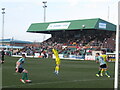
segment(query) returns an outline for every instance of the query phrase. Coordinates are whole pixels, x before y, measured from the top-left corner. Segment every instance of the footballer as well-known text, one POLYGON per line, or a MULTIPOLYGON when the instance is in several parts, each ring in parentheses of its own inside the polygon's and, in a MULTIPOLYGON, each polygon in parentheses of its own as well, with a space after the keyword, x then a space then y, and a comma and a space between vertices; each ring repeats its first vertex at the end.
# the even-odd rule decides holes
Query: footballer
POLYGON ((100 64, 99 71, 96 75, 97 77, 101 76, 101 70, 103 69, 105 71, 105 75, 108 77, 110 77, 109 72, 108 72, 106 63, 103 58, 102 55, 101 57, 99 53, 96 53, 96 63, 99 63, 100 64))
POLYGON ((28 71, 27 70, 23 68, 23 63, 25 62, 25 58, 26 58, 25 54, 22 54, 22 58, 19 59, 16 63, 16 67, 15 71, 19 73, 22 73, 22 78, 19 80, 23 83, 30 83, 32 81, 28 79, 28 71))

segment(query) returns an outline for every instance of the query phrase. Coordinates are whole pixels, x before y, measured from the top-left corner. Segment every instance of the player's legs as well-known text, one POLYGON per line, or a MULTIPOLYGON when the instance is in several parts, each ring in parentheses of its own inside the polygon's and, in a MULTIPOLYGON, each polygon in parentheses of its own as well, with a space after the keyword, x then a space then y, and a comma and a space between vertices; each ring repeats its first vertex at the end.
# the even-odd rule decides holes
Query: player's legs
POLYGON ((28 79, 28 71, 24 69, 23 71, 23 75, 22 79, 29 83, 30 82, 32 81, 28 79))
POLYGON ((96 75, 98 78, 100 76, 102 68, 100 67, 99 66, 99 70, 97 74, 96 75))
POLYGON ((102 68, 101 72, 101 76, 103 76, 103 72, 107 72, 105 71, 108 70, 108 64, 106 68, 102 68))
POLYGON ((56 57, 56 62, 55 73, 58 75, 60 67, 60 58, 58 57, 56 57))
POLYGON ((108 64, 106 62, 106 65, 104 65, 101 71, 101 76, 103 76, 103 72, 105 72, 105 74, 108 69, 108 64))
POLYGON ((105 71, 106 65, 107 64, 102 64, 104 65, 100 65, 101 70, 100 75, 101 76, 103 76, 103 71, 105 71))
POLYGON ((32 81, 28 79, 28 71, 22 68, 19 68, 18 72, 21 73, 22 73, 22 78, 19 80, 23 83, 30 82, 32 81))
POLYGON ((105 64, 104 64, 100 66, 100 69, 98 74, 101 76, 103 76, 102 72, 105 71, 105 75, 108 77, 110 77, 110 75, 107 69, 107 65, 105 64))
MULTIPOLYGON (((18 68, 18 72, 20 73, 22 73, 22 78, 22 79, 19 80, 23 83, 26 83, 24 80, 25 77, 23 73, 22 72, 25 70, 22 68, 18 68)), ((15 70, 16 72, 16 69, 15 70)))
POLYGON ((100 77, 101 76, 103 76, 103 73, 104 69, 101 69, 100 77))
POLYGON ((110 75, 107 68, 103 69, 105 70, 105 75, 108 77, 110 77, 110 75))
POLYGON ((110 77, 110 75, 108 71, 108 65, 106 64, 104 64, 102 68, 104 69, 105 73, 106 76, 109 77, 110 77))
POLYGON ((5 63, 4 62, 4 56, 2 56, 1 59, 1 64, 5 63))
POLYGON ((60 66, 57 62, 55 69, 55 73, 58 75, 60 67, 60 66))
POLYGON ((103 64, 104 65, 100 65, 98 73, 95 75, 99 77, 99 76, 103 76, 102 72, 103 72, 105 67, 107 66, 103 64))
POLYGON ((24 69, 22 73, 22 79, 25 80, 25 79, 28 80, 28 71, 24 69))

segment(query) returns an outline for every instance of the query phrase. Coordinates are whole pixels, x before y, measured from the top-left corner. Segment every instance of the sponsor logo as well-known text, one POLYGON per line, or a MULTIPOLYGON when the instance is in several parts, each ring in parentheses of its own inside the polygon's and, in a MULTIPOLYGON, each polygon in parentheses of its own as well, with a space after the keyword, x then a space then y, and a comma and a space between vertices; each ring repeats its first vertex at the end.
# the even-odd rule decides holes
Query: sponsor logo
POLYGON ((69 26, 71 22, 66 22, 62 23, 52 23, 48 25, 47 30, 52 29, 68 29, 69 26))

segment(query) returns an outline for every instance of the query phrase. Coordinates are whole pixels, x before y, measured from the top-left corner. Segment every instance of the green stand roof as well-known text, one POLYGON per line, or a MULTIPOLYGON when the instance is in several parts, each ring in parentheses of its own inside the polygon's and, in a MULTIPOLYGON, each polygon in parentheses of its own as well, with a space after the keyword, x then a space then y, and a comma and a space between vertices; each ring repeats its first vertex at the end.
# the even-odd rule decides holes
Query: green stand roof
POLYGON ((67 30, 82 30, 80 29, 85 30, 103 30, 112 31, 116 31, 116 25, 115 25, 111 23, 106 21, 99 18, 93 18, 95 19, 90 19, 76 20, 63 21, 55 22, 51 22, 39 23, 35 23, 31 24, 27 31, 27 32, 40 33, 48 33, 52 31, 56 31, 67 30))

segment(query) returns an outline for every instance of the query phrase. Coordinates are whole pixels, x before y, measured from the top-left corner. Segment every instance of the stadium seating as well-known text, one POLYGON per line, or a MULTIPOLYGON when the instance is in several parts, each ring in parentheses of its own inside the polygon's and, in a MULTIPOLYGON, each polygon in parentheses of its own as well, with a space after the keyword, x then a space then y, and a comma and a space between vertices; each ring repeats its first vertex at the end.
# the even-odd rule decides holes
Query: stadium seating
POLYGON ((56 33, 50 38, 44 41, 37 46, 27 46, 22 50, 19 51, 21 52, 23 51, 28 53, 28 55, 32 55, 36 52, 41 54, 44 51, 46 51, 46 53, 52 53, 51 48, 51 46, 56 46, 59 51, 62 49, 62 46, 67 46, 68 48, 68 49, 63 51, 63 52, 60 53, 63 54, 67 54, 65 53, 74 54, 79 54, 79 55, 83 54, 86 49, 86 55, 91 55, 91 52, 96 50, 100 50, 102 48, 107 48, 112 50, 113 52, 115 49, 115 33, 111 32, 107 32, 107 33, 99 31, 97 31, 97 33, 92 31, 86 32, 81 31, 80 33, 76 33, 76 31, 69 33, 65 34, 64 32, 62 36, 60 33, 56 33))

